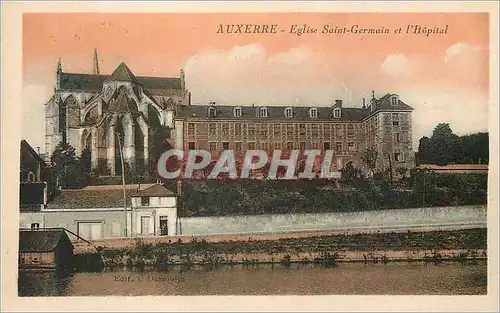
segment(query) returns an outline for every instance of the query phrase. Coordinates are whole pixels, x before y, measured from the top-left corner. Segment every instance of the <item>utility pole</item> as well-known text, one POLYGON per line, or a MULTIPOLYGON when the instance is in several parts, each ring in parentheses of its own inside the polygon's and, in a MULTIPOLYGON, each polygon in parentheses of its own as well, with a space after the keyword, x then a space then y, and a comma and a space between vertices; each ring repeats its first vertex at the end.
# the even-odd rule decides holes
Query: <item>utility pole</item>
POLYGON ((425 169, 424 167, 423 172, 423 195, 422 193, 423 201, 423 207, 425 207, 425 200, 426 184, 425 169))
POLYGON ((121 171, 122 181, 123 197, 124 213, 125 217, 124 226, 125 224, 124 232, 124 236, 127 237, 127 218, 128 220, 127 211, 126 197, 125 180, 125 168, 124 163, 123 152, 121 142, 120 133, 117 133, 117 137, 119 146, 120 157, 121 161, 121 171))
POLYGON ((393 181, 392 165, 391 157, 391 154, 388 155, 389 163, 390 179, 390 183, 392 187, 393 181))

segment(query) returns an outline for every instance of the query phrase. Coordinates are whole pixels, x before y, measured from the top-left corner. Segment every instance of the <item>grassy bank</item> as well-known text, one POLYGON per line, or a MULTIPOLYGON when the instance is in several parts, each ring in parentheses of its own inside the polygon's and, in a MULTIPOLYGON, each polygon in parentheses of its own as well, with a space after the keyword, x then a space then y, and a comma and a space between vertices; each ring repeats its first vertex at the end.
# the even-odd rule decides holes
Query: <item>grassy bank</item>
POLYGON ((322 236, 305 238, 290 238, 277 240, 247 241, 228 241, 211 243, 206 241, 179 242, 155 244, 144 244, 140 239, 136 241, 135 247, 127 249, 102 249, 102 253, 106 267, 134 267, 153 266, 159 268, 176 265, 211 264, 244 264, 249 265, 263 263, 278 263, 289 264, 293 262, 316 263, 331 266, 339 262, 358 262, 372 263, 396 261, 421 261, 437 263, 444 261, 472 261, 486 257, 487 242, 486 237, 487 229, 471 229, 467 230, 405 233, 367 234, 322 236))

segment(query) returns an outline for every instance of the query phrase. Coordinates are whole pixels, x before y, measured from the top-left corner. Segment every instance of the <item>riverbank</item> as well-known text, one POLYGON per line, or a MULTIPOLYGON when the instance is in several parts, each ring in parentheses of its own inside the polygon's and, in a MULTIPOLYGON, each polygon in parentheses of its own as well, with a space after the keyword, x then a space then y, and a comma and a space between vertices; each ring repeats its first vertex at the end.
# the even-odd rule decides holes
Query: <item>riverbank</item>
MULTIPOLYGON (((105 266, 110 268, 127 267, 153 267, 160 268, 177 265, 218 264, 242 264, 247 265, 267 263, 289 264, 294 263, 311 263, 322 264, 328 267, 343 262, 385 263, 398 261, 409 262, 419 261, 437 263, 448 261, 463 262, 472 262, 487 258, 487 230, 482 228, 464 230, 421 232, 339 235, 331 235, 254 241, 250 237, 246 240, 210 242, 195 237, 189 242, 176 242, 152 244, 137 239, 134 247, 116 249, 100 248, 105 266)), ((83 266, 89 262, 90 254, 76 256, 76 267, 83 266)))

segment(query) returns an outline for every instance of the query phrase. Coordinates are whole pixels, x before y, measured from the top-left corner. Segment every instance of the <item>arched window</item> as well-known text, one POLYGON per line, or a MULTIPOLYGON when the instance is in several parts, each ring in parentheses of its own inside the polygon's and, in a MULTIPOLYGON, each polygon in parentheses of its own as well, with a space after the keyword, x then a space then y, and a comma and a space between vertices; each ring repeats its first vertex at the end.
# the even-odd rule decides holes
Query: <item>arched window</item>
POLYGON ((267 108, 265 107, 260 107, 258 113, 258 117, 259 117, 263 118, 268 116, 267 108))
POLYGON ((292 108, 288 107, 289 108, 285 108, 284 113, 285 117, 291 118, 293 116, 293 112, 292 108))
POLYGON ((337 119, 341 118, 341 112, 340 108, 337 108, 333 110, 334 119, 335 118, 337 119))
POLYGON ((317 118, 318 116, 318 112, 316 108, 312 108, 309 110, 309 114, 311 118, 317 118))

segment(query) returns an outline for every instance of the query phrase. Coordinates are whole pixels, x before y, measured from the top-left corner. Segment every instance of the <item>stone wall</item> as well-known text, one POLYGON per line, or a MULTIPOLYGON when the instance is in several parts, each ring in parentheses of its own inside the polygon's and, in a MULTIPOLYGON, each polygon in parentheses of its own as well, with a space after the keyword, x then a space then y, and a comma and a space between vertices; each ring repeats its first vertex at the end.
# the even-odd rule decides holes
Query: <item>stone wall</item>
POLYGON ((353 229, 365 229, 370 230, 379 228, 391 229, 433 226, 445 227, 450 226, 459 226, 463 224, 475 224, 486 228, 486 205, 481 206, 441 207, 389 210, 357 212, 351 213, 292 214, 209 217, 192 217, 179 219, 179 235, 197 235, 270 233, 300 231, 331 230, 341 229, 346 230, 353 229))

